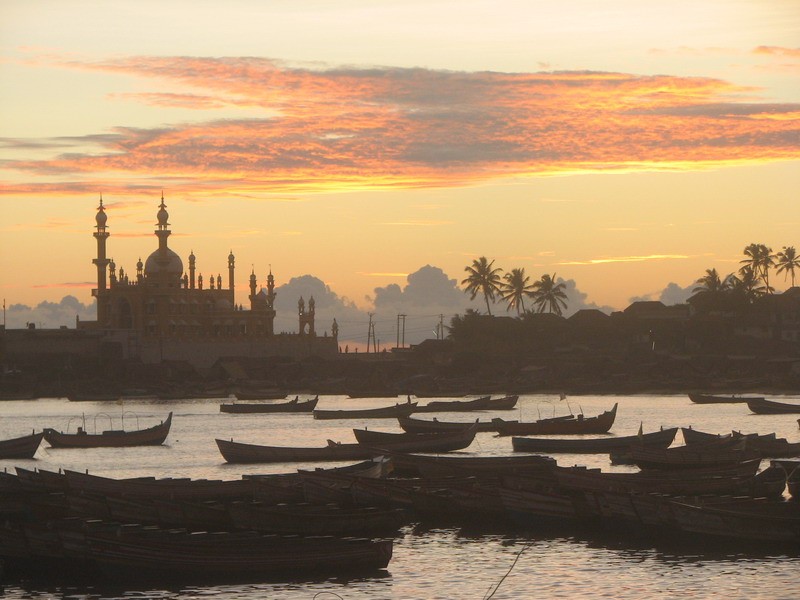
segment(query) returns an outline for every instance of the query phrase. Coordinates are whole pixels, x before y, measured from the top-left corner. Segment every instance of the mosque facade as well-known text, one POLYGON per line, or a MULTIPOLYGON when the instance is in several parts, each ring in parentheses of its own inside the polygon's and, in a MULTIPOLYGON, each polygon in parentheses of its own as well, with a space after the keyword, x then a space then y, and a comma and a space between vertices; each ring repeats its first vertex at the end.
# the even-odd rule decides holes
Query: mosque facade
POLYGON ((97 286, 91 291, 97 302, 97 321, 79 321, 78 330, 104 332, 105 336, 121 344, 122 358, 137 358, 147 363, 165 360, 184 360, 199 366, 206 366, 223 357, 261 357, 281 355, 297 358, 313 355, 335 355, 338 351, 338 327, 334 319, 330 335, 317 336, 315 328, 315 300, 309 297, 307 305, 302 297, 298 300, 298 334, 274 333, 276 291, 274 277, 270 268, 265 287, 259 287, 254 269, 250 274, 248 304, 237 304, 235 296, 235 257, 231 251, 227 258, 227 275, 211 275, 206 279, 198 272, 194 252, 187 257, 188 268, 184 269, 184 260, 167 245, 171 232, 167 208, 163 196, 158 208, 155 234, 159 246, 143 261, 138 259, 135 274, 119 269, 109 255, 107 243, 111 233, 102 197, 95 218, 96 257, 92 261, 96 268, 97 286))

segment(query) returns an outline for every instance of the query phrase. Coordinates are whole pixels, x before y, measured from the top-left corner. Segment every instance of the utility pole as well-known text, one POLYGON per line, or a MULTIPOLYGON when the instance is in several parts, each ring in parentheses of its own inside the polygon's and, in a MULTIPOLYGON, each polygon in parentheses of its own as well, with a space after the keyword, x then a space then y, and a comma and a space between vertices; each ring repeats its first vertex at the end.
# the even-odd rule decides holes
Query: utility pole
POLYGON ((377 353, 377 341, 376 343, 374 324, 372 320, 373 313, 369 313, 368 337, 367 344, 367 352, 371 351, 370 350, 370 343, 373 343, 374 352, 377 353))
POLYGON ((440 313, 439 318, 439 323, 437 326, 437 340, 443 340, 444 338, 444 330, 443 319, 444 315, 440 313))
POLYGON ((405 322, 406 314, 398 314, 397 319, 397 341, 396 348, 405 347, 405 322), (402 338, 401 335, 401 319, 402 321, 402 338))

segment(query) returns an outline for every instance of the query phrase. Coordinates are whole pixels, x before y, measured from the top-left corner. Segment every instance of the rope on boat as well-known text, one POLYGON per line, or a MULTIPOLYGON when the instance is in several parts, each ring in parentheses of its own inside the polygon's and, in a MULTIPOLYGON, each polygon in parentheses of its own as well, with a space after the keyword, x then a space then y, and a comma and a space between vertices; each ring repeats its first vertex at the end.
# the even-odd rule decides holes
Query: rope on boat
POLYGON ((498 590, 501 585, 511 572, 514 568, 524 551, 531 547, 533 543, 529 543, 525 544, 522 548, 517 554, 515 558, 507 572, 500 580, 496 585, 493 591, 488 596, 484 596, 483 600, 490 600, 498 590))

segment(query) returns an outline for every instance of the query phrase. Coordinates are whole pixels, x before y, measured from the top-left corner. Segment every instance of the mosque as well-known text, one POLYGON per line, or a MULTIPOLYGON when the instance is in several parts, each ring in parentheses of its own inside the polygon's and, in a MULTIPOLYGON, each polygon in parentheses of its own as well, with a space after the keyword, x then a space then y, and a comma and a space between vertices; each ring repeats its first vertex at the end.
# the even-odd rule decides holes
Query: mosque
POLYGON ((306 305, 302 296, 298 302, 298 334, 274 333, 276 284, 270 268, 265 287, 259 288, 255 270, 249 276, 249 307, 235 303, 235 258, 232 252, 227 257, 228 274, 224 282, 221 274, 204 279, 198 272, 194 252, 188 256, 188 271, 180 256, 168 246, 170 231, 169 214, 162 194, 155 233, 159 246, 143 261, 138 259, 135 274, 118 269, 108 253, 107 242, 110 235, 107 215, 101 198, 95 219, 97 255, 92 261, 96 267, 97 287, 91 291, 97 302, 97 321, 79 321, 77 330, 102 332, 106 339, 121 344, 121 358, 135 358, 147 363, 165 360, 184 360, 199 366, 206 366, 221 358, 230 357, 254 358, 279 355, 300 358, 313 355, 332 356, 338 352, 338 327, 334 319, 330 335, 317 336, 315 329, 315 303, 312 296, 306 305))

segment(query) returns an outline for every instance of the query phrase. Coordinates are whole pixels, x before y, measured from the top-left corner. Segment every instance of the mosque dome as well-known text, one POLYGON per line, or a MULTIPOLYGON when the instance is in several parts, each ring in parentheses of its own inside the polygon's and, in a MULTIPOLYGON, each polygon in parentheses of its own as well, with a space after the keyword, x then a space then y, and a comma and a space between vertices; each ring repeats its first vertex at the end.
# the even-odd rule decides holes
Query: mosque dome
POLYGON ((154 251, 146 260, 144 270, 146 276, 151 276, 162 273, 165 273, 179 277, 183 274, 183 264, 179 255, 167 247, 163 252, 159 250, 154 251))

